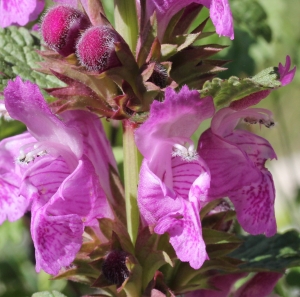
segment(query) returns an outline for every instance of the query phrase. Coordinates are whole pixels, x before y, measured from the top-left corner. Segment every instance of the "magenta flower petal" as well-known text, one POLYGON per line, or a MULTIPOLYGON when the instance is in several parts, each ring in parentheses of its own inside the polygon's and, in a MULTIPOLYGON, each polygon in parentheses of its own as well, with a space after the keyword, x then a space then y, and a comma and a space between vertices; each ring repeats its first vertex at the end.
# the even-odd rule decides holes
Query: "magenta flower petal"
MULTIPOLYGON (((11 191, 15 196, 21 193, 20 200, 23 196, 32 213, 32 219, 31 232, 36 251, 37 271, 43 269, 50 274, 57 274, 60 268, 71 264, 82 243, 82 234, 85 226, 96 227, 98 218, 115 218, 106 198, 106 194, 102 188, 100 181, 104 174, 102 183, 109 183, 105 186, 110 190, 109 179, 109 170, 116 170, 116 164, 110 147, 99 119, 88 112, 80 111, 67 112, 59 118, 51 112, 47 104, 36 85, 29 82, 24 83, 18 77, 14 82, 10 82, 4 92, 6 107, 14 118, 22 121, 27 125, 29 132, 25 136, 13 138, 14 142, 5 140, 0 143, 0 151, 3 150, 3 155, 9 157, 5 161, 1 159, 3 165, 0 171, 0 182, 5 179, 4 196, 10 190, 9 186, 16 186, 11 191), (8 173, 14 173, 13 182, 7 179, 8 173), (93 161, 98 168, 96 172, 93 161)), ((11 210, 8 215, 6 209, 4 213, 0 212, 0 218, 10 215, 21 216, 11 210)), ((0 204, 7 209, 7 204, 12 202, 4 197, 5 199, 0 200, 0 204)), ((23 209, 18 212, 24 213, 23 209)))
POLYGON ((69 148, 69 155, 74 154, 78 157, 81 157, 82 153, 82 145, 76 129, 68 127, 51 112, 37 85, 28 81, 23 83, 20 77, 16 77, 15 81, 9 81, 7 86, 4 91, 5 103, 7 110, 12 118, 23 122, 27 126, 29 133, 39 141, 43 141, 55 143, 63 145, 67 148, 69 148))
POLYGON ((180 0, 147 0, 147 17, 149 18, 155 10, 156 12, 158 24, 158 35, 161 40, 169 22, 174 15, 189 4, 194 3, 202 4, 203 5, 210 9, 210 16, 213 23, 216 28, 216 32, 220 35, 226 36, 232 39, 234 38, 233 23, 232 16, 228 0, 188 0, 184 1, 180 0))
MULTIPOLYGON (((194 174, 193 170, 181 170, 182 174, 190 173, 193 178, 193 185, 188 182, 174 182, 178 185, 174 189, 170 189, 150 170, 145 160, 141 168, 138 195, 139 208, 143 217, 149 225, 156 225, 154 231, 159 234, 167 232, 170 234, 170 241, 176 252, 177 257, 182 261, 190 262, 191 266, 196 269, 200 268, 207 257, 205 246, 202 236, 201 223, 199 217, 199 205, 198 200, 204 193, 199 189, 203 187, 207 190, 210 178, 204 175, 204 178, 194 174), (176 191, 184 195, 185 199, 176 193, 176 191), (181 183, 182 187, 179 186, 181 183)), ((176 170, 174 180, 178 179, 180 170, 176 170)))
POLYGON ((229 196, 234 206, 237 213, 237 218, 244 230, 253 235, 264 233, 266 236, 270 237, 276 234, 277 230, 274 208, 275 196, 275 191, 272 176, 268 170, 262 170, 260 179, 256 182, 252 182, 250 185, 242 187, 238 190, 233 191, 229 196))
POLYGON ((249 121, 259 122, 268 126, 272 123, 270 111, 262 109, 248 109, 237 112, 230 108, 224 108, 216 113, 211 124, 211 128, 203 133, 199 140, 198 151, 200 155, 208 165, 211 175, 211 186, 209 190, 210 199, 220 198, 228 196, 234 205, 237 213, 237 218, 242 227, 248 232, 252 234, 258 234, 265 233, 267 237, 276 234, 276 224, 274 210, 274 206, 275 192, 272 177, 268 170, 264 166, 267 159, 271 159, 276 158, 276 154, 267 140, 248 132, 244 131, 233 130, 241 117, 249 121))
POLYGON ((208 166, 212 177, 211 182, 211 186, 209 191, 209 195, 212 199, 226 197, 229 191, 236 190, 243 186, 248 184, 255 180, 257 180, 259 173, 254 170, 254 165, 248 161, 246 154, 233 144, 212 133, 211 128, 202 134, 199 140, 199 148, 198 146, 199 155, 204 159, 208 166))
POLYGON ((202 238, 202 230, 199 215, 199 211, 194 204, 187 201, 181 200, 182 205, 181 209, 177 212, 167 214, 159 220, 154 230, 156 233, 161 234, 168 232, 170 236, 170 241, 179 259, 184 262, 189 262, 191 267, 198 270, 208 258, 206 251, 205 241, 202 238))
POLYGON ((17 220, 22 217, 27 210, 29 204, 27 199, 19 194, 19 188, 20 178, 18 175, 11 173, 7 173, 0 176, 0 225, 7 219, 11 222, 17 220))
POLYGON ((102 218, 104 217, 113 219, 113 215, 107 202, 106 197, 100 185, 98 177, 95 172, 95 170, 91 162, 88 158, 84 157, 79 163, 75 171, 66 178, 62 183, 58 191, 52 198, 47 207, 47 213, 54 215, 61 215, 76 214, 81 218, 85 225, 89 225, 92 220, 96 218, 102 218), (80 183, 81 187, 77 187, 80 183))
POLYGON ((80 248, 82 243, 82 236, 84 229, 82 221, 78 215, 74 214, 55 216, 48 216, 43 210, 45 209, 40 209, 35 212, 32 218, 31 231, 33 241, 35 246, 36 270, 38 272, 42 269, 51 274, 56 275, 59 271, 61 267, 70 265, 80 248))
POLYGON ((62 157, 54 158, 50 156, 45 156, 35 161, 23 174, 23 180, 20 189, 20 193, 32 201, 37 200, 35 203, 37 203, 41 206, 45 205, 57 191, 62 183, 70 174, 70 170, 66 163, 62 157))
POLYGON ((5 0, 0 2, 0 27, 5 27, 17 24, 21 26, 25 25, 29 22, 35 20, 42 11, 44 7, 44 0, 5 0))
POLYGON ((272 292, 275 286, 278 281, 283 275, 282 273, 272 272, 258 272, 253 278, 248 281, 241 287, 238 290, 234 295, 233 297, 254 297, 252 296, 266 297, 272 292))
POLYGON ((216 33, 220 36, 226 36, 233 40, 234 38, 233 22, 232 15, 229 4, 228 0, 212 0, 209 8, 210 10, 210 17, 216 29, 216 33))
POLYGON ((287 55, 286 58, 286 64, 283 66, 280 62, 278 66, 280 75, 280 81, 283 87, 284 86, 288 84, 291 83, 295 75, 296 71, 296 65, 291 71, 290 69, 291 63, 291 59, 289 55, 287 55))
POLYGON ((170 242, 174 248, 178 258, 182 261, 189 262, 193 268, 198 269, 207 258, 204 242, 202 236, 201 223, 199 217, 199 213, 202 201, 206 201, 208 189, 210 184, 210 176, 205 163, 196 154, 193 143, 190 138, 203 120, 213 115, 214 109, 211 97, 200 99, 198 91, 190 91, 185 85, 178 94, 174 90, 167 88, 164 102, 154 101, 151 106, 149 118, 136 131, 136 142, 139 149, 145 158, 141 168, 138 189, 138 204, 144 223, 153 226, 156 233, 162 234, 166 232, 170 233, 170 242))
POLYGON ((76 128, 81 134, 82 139, 83 143, 83 153, 90 159, 93 164, 95 168, 96 172, 100 178, 100 182, 101 186, 109 199, 112 199, 112 195, 110 181, 110 175, 111 170, 115 170, 115 172, 118 172, 117 166, 112 150, 111 146, 107 138, 104 130, 100 120, 96 115, 89 112, 83 111, 68 111, 63 113, 62 116, 66 123, 71 126, 76 128))

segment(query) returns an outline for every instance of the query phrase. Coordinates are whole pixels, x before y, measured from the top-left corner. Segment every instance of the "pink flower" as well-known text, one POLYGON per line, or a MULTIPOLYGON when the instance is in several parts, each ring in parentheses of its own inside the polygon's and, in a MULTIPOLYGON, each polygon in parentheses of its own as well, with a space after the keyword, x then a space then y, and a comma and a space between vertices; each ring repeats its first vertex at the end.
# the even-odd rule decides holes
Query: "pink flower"
POLYGON ((192 3, 196 3, 201 4, 207 7, 210 11, 210 17, 216 29, 217 34, 224 36, 230 37, 232 39, 234 38, 233 23, 232 16, 228 0, 185 0, 187 1, 179 0, 148 0, 146 10, 146 17, 148 18, 156 11, 158 26, 159 38, 162 39, 165 30, 169 22, 174 15, 182 9, 188 5, 192 3))
POLYGON ((16 25, 25 26, 29 22, 35 20, 42 11, 44 7, 44 0, 5 0, 0 2, 0 27, 4 28, 12 25, 16 25))
POLYGON ((138 203, 141 214, 146 224, 155 227, 154 231, 159 234, 168 232, 170 236, 170 242, 173 246, 178 257, 182 261, 189 262, 192 267, 196 269, 200 268, 207 256, 203 239, 199 214, 202 200, 205 200, 210 181, 210 176, 205 164, 198 156, 194 149, 193 143, 190 138, 202 121, 214 114, 214 108, 211 96, 200 100, 198 91, 191 91, 185 85, 178 94, 171 88, 166 89, 164 102, 154 101, 151 106, 150 115, 147 121, 136 130, 136 143, 144 158, 141 168, 138 189, 138 203))
POLYGON ((112 194, 109 185, 109 167, 116 168, 111 149, 98 118, 90 113, 83 111, 69 111, 62 114, 60 119, 51 112, 37 86, 29 82, 24 83, 18 76, 14 82, 10 81, 4 92, 6 109, 11 117, 26 124, 28 132, 24 134, 4 140, 0 144, 0 150, 9 157, 3 160, 1 179, 7 190, 1 197, 0 203, 11 206, 1 209, 0 218, 5 216, 12 220, 19 218, 28 209, 32 211, 31 231, 36 253, 36 270, 44 269, 48 273, 57 274, 60 268, 71 263, 82 244, 82 234, 85 226, 95 226, 97 218, 105 217, 110 218, 114 217, 107 200, 112 194), (13 196, 7 194, 13 189, 13 196))
POLYGON ((198 147, 198 153, 208 166, 211 174, 211 186, 209 190, 209 198, 214 199, 228 196, 236 208, 237 218, 244 230, 254 235, 263 233, 267 236, 273 236, 276 232, 276 224, 274 212, 274 206, 275 192, 271 173, 264 166, 266 160, 276 158, 276 155, 268 141, 258 136, 246 131, 238 130, 233 130, 241 118, 250 123, 258 123, 263 124, 268 127, 274 125, 271 112, 267 110, 254 108, 237 111, 230 108, 223 108, 216 113, 212 120, 211 127, 200 136, 198 147))

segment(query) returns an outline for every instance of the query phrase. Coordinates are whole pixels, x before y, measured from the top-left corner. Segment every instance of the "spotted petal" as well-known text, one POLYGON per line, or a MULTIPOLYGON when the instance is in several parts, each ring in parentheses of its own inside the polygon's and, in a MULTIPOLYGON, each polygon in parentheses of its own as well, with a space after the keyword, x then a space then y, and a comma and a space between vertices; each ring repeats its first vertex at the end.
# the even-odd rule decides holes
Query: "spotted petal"
POLYGON ((7 173, 1 175, 0 180, 0 225, 7 219, 10 221, 14 221, 22 217, 27 210, 29 203, 27 199, 19 194, 19 190, 20 178, 19 176, 13 173, 7 173))
POLYGON ((262 170, 260 174, 260 179, 246 186, 242 187, 238 190, 229 193, 229 197, 235 207, 237 215, 237 218, 244 230, 253 235, 264 234, 269 237, 275 235, 277 231, 274 208, 275 196, 275 191, 272 176, 267 170, 262 170))
POLYGON ((56 216, 50 216, 45 213, 43 208, 35 212, 35 215, 32 217, 31 232, 35 248, 36 270, 38 272, 42 269, 46 271, 47 273, 55 275, 59 272, 60 268, 71 264, 80 248, 82 243, 82 236, 84 228, 83 224, 79 216, 75 214, 56 216))
POLYGON ((177 212, 170 213, 159 220, 154 230, 156 233, 161 234, 168 232, 170 236, 170 241, 175 251, 177 256, 181 261, 190 263, 191 267, 195 269, 199 269, 202 265, 206 259, 208 259, 203 238, 202 237, 202 232, 200 220, 199 216, 199 212, 193 203, 181 199, 181 209, 177 212))
POLYGON ((190 91, 187 86, 184 86, 178 94, 172 88, 167 88, 165 94, 165 99, 163 102, 155 101, 152 103, 150 111, 150 116, 146 122, 138 129, 136 130, 135 137, 137 145, 144 157, 150 160, 157 154, 160 154, 161 150, 162 142, 172 141, 174 145, 179 138, 183 139, 189 139, 203 120, 213 115, 214 111, 214 105, 211 97, 200 99, 199 93, 196 91, 190 91))

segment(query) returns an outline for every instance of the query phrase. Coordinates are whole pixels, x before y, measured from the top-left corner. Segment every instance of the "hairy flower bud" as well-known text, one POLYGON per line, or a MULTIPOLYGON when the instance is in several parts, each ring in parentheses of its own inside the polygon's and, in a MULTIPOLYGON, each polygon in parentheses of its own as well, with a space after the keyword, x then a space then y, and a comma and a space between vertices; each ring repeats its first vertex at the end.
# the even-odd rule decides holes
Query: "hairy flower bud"
POLYGON ((92 71, 100 73, 108 69, 115 67, 122 65, 121 64, 116 54, 114 42, 124 42, 121 36, 114 30, 108 26, 100 25, 86 30, 79 40, 77 45, 77 49, 76 53, 82 65, 86 67, 90 71, 92 71))
POLYGON ((167 86, 168 74, 166 68, 162 65, 156 62, 152 74, 148 80, 148 81, 153 83, 161 88, 165 88, 167 86))
POLYGON ((129 271, 126 265, 126 259, 127 253, 123 251, 117 250, 113 251, 111 251, 107 256, 103 264, 102 269, 103 274, 107 280, 114 284, 116 284, 119 288, 125 280, 125 279, 129 277, 129 271))
POLYGON ((44 17, 42 21, 41 28, 41 33, 44 40, 47 45, 52 49, 56 51, 60 54, 64 56, 68 56, 76 51, 76 41, 80 34, 80 30, 85 30, 91 25, 89 20, 87 16, 81 11, 68 6, 59 5, 61 6, 56 6, 50 9, 44 17))

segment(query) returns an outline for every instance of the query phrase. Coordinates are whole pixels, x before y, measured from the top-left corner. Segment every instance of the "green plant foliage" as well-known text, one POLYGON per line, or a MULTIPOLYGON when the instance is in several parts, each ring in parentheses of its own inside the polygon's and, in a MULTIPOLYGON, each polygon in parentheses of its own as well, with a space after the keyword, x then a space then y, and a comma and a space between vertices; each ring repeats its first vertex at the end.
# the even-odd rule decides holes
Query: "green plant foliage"
POLYGON ((41 62, 41 59, 35 50, 41 49, 41 45, 39 37, 36 32, 30 31, 23 27, 18 28, 13 26, 4 29, 0 27, 0 93, 6 85, 8 80, 14 78, 18 75, 25 80, 29 80, 38 84, 42 88, 48 88, 60 86, 64 85, 55 77, 51 75, 46 75, 33 70, 34 68, 38 68, 37 62, 41 62))
POLYGON ((253 0, 235 0, 231 2, 231 7, 235 22, 235 26, 239 26, 245 28, 255 37, 261 36, 269 43, 272 39, 272 32, 270 27, 267 22, 267 15, 264 9, 257 1, 253 0))
POLYGON ((35 293, 31 296, 34 297, 67 297, 61 293, 57 291, 53 291, 49 292, 43 291, 45 292, 41 292, 35 293))
POLYGON ((263 235, 253 236, 243 236, 244 243, 237 249, 228 256, 245 261, 245 263, 240 265, 240 269, 248 271, 283 271, 287 268, 291 267, 300 266, 300 234, 295 230, 291 230, 283 234, 276 234, 275 236, 268 238, 263 235))
POLYGON ((233 76, 226 80, 215 78, 211 81, 206 81, 201 92, 201 97, 212 96, 215 104, 218 107, 223 107, 230 104, 230 102, 237 100, 242 99, 251 94, 261 91, 270 89, 274 89, 281 86, 281 84, 279 80, 280 76, 277 67, 271 67, 262 71, 256 75, 250 78, 241 79, 237 77, 233 76))

